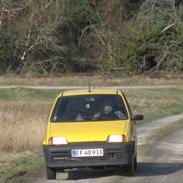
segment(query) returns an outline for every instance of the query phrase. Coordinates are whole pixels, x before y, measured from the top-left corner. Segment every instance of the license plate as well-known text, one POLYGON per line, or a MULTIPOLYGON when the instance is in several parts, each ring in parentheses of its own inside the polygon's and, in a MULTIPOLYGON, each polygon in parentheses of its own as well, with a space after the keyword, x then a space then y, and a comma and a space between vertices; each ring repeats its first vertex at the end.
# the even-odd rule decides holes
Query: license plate
POLYGON ((97 148, 99 149, 72 149, 71 152, 71 156, 74 157, 100 157, 104 155, 104 150, 101 148, 97 148))

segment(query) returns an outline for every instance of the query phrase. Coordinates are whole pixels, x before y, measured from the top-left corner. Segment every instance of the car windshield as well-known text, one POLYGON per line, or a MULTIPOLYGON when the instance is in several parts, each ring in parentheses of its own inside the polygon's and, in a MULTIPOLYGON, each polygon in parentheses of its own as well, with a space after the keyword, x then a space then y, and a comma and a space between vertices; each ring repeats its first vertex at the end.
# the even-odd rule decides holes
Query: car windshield
POLYGON ((128 115, 124 104, 122 99, 120 95, 107 95, 101 94, 103 95, 85 95, 71 96, 67 96, 61 97, 58 99, 52 114, 51 119, 52 122, 69 122, 88 121, 94 121, 115 120, 124 120, 128 118, 128 115))

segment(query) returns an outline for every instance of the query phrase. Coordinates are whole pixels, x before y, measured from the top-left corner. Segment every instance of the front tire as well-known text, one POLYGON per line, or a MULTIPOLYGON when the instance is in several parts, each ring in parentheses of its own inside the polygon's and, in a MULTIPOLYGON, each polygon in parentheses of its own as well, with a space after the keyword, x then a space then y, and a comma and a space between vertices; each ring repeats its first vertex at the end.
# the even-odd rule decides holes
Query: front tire
POLYGON ((56 170, 52 168, 46 167, 46 171, 47 179, 52 180, 56 179, 56 170))
POLYGON ((135 172, 135 171, 137 168, 137 156, 136 156, 131 160, 133 161, 129 164, 125 166, 125 171, 128 176, 134 176, 135 172))
POLYGON ((135 157, 134 166, 136 172, 137 169, 137 154, 135 157))

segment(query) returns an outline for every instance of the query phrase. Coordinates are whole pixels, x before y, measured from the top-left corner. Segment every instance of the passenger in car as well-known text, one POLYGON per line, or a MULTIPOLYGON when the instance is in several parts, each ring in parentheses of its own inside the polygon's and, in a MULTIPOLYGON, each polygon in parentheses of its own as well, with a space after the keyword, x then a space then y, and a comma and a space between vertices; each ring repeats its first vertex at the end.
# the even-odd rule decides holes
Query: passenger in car
POLYGON ((113 107, 111 105, 107 104, 108 105, 104 105, 103 111, 100 116, 101 119, 107 119, 105 120, 112 119, 119 119, 119 118, 115 113, 113 110, 113 107))

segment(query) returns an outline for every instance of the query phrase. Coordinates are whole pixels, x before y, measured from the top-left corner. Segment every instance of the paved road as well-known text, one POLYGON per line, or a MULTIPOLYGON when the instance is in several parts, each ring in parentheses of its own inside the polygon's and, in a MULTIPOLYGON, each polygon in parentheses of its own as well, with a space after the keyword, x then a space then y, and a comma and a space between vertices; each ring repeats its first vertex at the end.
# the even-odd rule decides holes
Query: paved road
MULTIPOLYGON (((18 85, 2 85, 1 84, 0 89, 12 89, 21 88, 34 89, 51 90, 62 90, 79 89, 86 89, 89 87, 87 86, 34 86, 18 85)), ((120 85, 122 86, 118 85, 120 86, 96 86, 91 88, 109 89, 120 89, 118 88, 123 89, 152 89, 156 88, 160 89, 167 88, 183 88, 183 85, 158 85, 142 86, 143 85, 139 86, 128 86, 120 85)))
POLYGON ((74 183, 123 183, 121 182, 130 183, 183 183, 183 141, 182 143, 183 135, 183 123, 180 128, 175 130, 170 133, 165 134, 165 135, 156 141, 152 139, 150 144, 149 141, 151 132, 157 128, 165 128, 166 126, 183 119, 183 114, 180 115, 176 115, 158 120, 147 123, 149 124, 144 124, 139 127, 138 128, 139 144, 145 144, 148 150, 149 151, 141 151, 138 156, 138 171, 134 177, 126 177, 124 173, 120 170, 116 169, 94 170, 86 169, 78 170, 74 170, 58 174, 57 180, 50 181, 46 180, 44 171, 37 178, 31 178, 24 183, 74 183))

